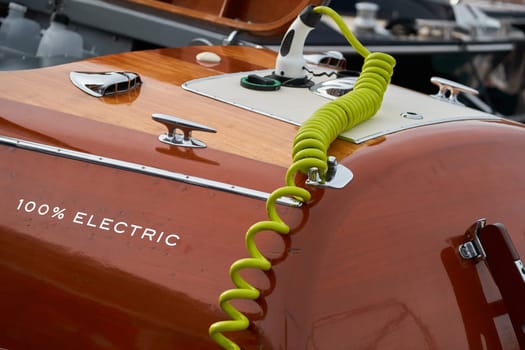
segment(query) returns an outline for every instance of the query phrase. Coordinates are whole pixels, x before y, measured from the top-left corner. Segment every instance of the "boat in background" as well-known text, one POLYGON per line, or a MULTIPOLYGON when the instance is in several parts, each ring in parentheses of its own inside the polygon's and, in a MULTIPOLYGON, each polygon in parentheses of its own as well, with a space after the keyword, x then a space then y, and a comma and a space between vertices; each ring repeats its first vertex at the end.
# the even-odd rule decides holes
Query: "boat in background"
POLYGON ((519 0, 511 1, 513 0, 464 0, 464 2, 483 11, 483 12, 492 17, 503 21, 519 29, 524 30, 525 28, 525 4, 519 0))
MULTIPOLYGON (((433 93, 435 88, 430 82, 431 76, 439 76, 473 87, 479 91, 479 96, 461 96, 462 101, 470 106, 520 120, 525 113, 525 103, 521 102, 523 88, 521 82, 525 36, 506 21, 489 16, 475 7, 463 2, 453 4, 444 0, 406 0, 394 3, 387 1, 366 2, 333 0, 324 2, 336 9, 346 18, 358 37, 373 51, 388 52, 396 57, 401 78, 394 76, 394 83, 425 93, 433 93), (358 4, 365 8, 366 19, 355 10, 358 4), (371 4, 377 8, 371 11, 366 9, 371 4), (355 26, 355 18, 362 25, 355 26)), ((18 0, 19 4, 27 7, 27 17, 36 21, 45 30, 53 22, 53 12, 63 13, 70 23, 63 32, 70 31, 70 35, 81 35, 83 40, 81 58, 152 48, 198 45, 226 45, 263 46, 277 51, 283 33, 292 20, 309 1, 276 1, 272 3, 240 2, 235 0, 215 1, 126 0, 104 1, 64 0, 58 1, 36 0, 18 0)), ((21 52, 5 46, 0 39, 0 69, 7 70, 39 67, 68 62, 78 59, 79 54, 64 51, 66 45, 53 51, 53 46, 44 55, 34 52, 21 52)), ((324 21, 308 38, 304 53, 315 54, 338 50, 346 57, 350 68, 358 69, 362 63, 355 51, 347 46, 344 38, 329 21, 324 21)), ((0 4, 4 3, 6 14, 9 0, 0 0, 0 4)), ((322 0, 312 2, 318 6, 322 0)), ((53 40, 56 44, 64 40, 53 40)))
POLYGON ((279 51, 239 45, 208 45, 128 51, 39 68, 0 71, 0 213, 0 315, 0 348, 19 350, 40 348, 59 349, 259 349, 516 349, 525 347, 525 270, 519 254, 525 252, 524 181, 525 124, 459 103, 458 95, 473 92, 469 87, 436 76, 431 80, 439 87, 433 97, 389 83, 396 63, 389 54, 370 52, 349 34, 347 40, 366 62, 357 74, 344 66, 319 57, 315 65, 303 59, 308 36, 326 15, 344 27, 344 21, 325 6, 306 6, 286 28, 279 51))
MULTIPOLYGON (((504 16, 493 16, 494 12, 485 12, 486 8, 473 3, 464 1, 456 2, 441 0, 420 1, 408 0, 394 2, 388 1, 370 1, 372 2, 335 0, 330 4, 344 14, 350 27, 354 29, 361 40, 373 50, 379 50, 393 54, 397 58, 400 81, 394 76, 394 82, 409 88, 426 93, 432 93, 434 86, 421 78, 436 75, 465 84, 480 91, 479 99, 468 95, 463 101, 471 106, 503 115, 522 121, 525 114, 523 77, 525 44, 524 34, 516 21, 504 16), (373 4, 372 9, 361 14, 357 7, 364 4, 373 4)), ((343 35, 332 33, 336 29, 332 23, 311 34, 310 41, 311 48, 320 48, 336 50, 345 45, 343 35)), ((352 60, 351 52, 346 51, 352 60)))
MULTIPOLYGON (((259 37, 269 37, 280 38, 291 22, 307 4, 319 5, 324 0, 276 1, 262 3, 251 1, 246 2, 235 0, 214 1, 124 0, 107 1, 61 0, 50 1, 46 0, 0 0, 0 4, 4 9, 0 14, 7 15, 9 3, 15 3, 27 9, 26 17, 39 23, 44 30, 49 27, 54 13, 65 15, 69 21, 69 29, 81 34, 84 39, 84 58, 147 48, 176 47, 197 44, 236 44, 238 33, 250 33, 259 37)), ((35 66, 39 63, 46 65, 46 61, 30 60, 26 65, 30 68, 32 62, 35 66)), ((31 53, 25 53, 24 58, 31 59, 31 53)), ((65 56, 58 54, 54 56, 65 56)))

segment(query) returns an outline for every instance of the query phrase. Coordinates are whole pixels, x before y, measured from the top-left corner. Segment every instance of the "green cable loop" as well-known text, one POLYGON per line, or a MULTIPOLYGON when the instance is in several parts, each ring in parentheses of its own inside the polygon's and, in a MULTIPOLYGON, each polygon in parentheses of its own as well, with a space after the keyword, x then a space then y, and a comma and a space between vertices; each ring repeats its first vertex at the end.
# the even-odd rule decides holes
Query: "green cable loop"
POLYGON ((274 231, 281 234, 288 234, 290 229, 277 214, 276 203, 277 199, 283 197, 295 197, 307 203, 311 197, 310 191, 295 185, 296 172, 307 173, 310 168, 317 168, 323 180, 327 169, 327 152, 330 145, 342 132, 373 116, 379 109, 385 92, 391 78, 395 61, 392 56, 382 53, 370 53, 357 39, 334 10, 323 6, 314 7, 315 12, 328 15, 335 21, 348 41, 364 59, 362 71, 356 82, 352 91, 322 106, 299 128, 293 143, 292 156, 293 162, 286 172, 285 181, 286 185, 275 190, 269 197, 266 204, 266 209, 269 220, 257 222, 248 229, 245 239, 246 248, 250 257, 237 260, 230 267, 230 277, 236 288, 225 291, 219 297, 219 304, 222 309, 231 319, 214 323, 209 328, 210 337, 224 349, 235 350, 240 349, 238 345, 223 335, 222 332, 240 331, 248 328, 250 320, 229 302, 234 299, 244 299, 255 300, 260 297, 260 292, 240 276, 240 270, 252 268, 268 271, 272 264, 264 257, 255 245, 255 234, 264 231, 274 231))
POLYGON ((217 343, 225 349, 236 350, 241 348, 236 344, 222 334, 223 332, 245 330, 249 325, 249 320, 229 302, 233 299, 246 299, 255 300, 260 297, 260 292, 240 276, 240 271, 249 268, 254 268, 266 271, 271 268, 271 264, 260 252, 256 246, 254 239, 256 234, 260 232, 269 230, 284 234, 289 233, 289 227, 282 221, 277 212, 275 203, 277 199, 286 196, 298 197, 305 201, 310 201, 310 193, 305 189, 294 186, 285 186, 274 191, 269 197, 266 205, 268 217, 272 221, 263 221, 256 223, 249 228, 246 235, 246 247, 251 257, 237 260, 232 265, 230 269, 230 276, 236 288, 225 291, 219 297, 219 305, 231 320, 217 322, 211 325, 209 329, 209 333, 212 338, 217 343))
MULTIPOLYGON (((382 53, 370 53, 365 58, 362 71, 356 82, 353 90, 337 99, 326 104, 313 113, 311 117, 302 124, 295 138, 292 153, 294 171, 305 173, 313 166, 319 167, 322 179, 327 166, 315 165, 305 162, 302 167, 294 164, 299 161, 305 159, 315 159, 326 163, 326 153, 330 145, 338 136, 342 132, 372 117, 378 110, 391 77, 395 60, 389 55, 382 53)), ((287 184, 292 186, 294 174, 286 174, 287 184)))

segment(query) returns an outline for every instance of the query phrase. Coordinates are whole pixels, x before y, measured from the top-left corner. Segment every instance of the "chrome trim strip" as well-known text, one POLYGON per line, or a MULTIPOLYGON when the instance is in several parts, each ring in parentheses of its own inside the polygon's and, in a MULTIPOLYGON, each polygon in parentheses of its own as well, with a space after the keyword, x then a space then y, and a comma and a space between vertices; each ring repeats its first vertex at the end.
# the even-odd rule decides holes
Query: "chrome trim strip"
MULTIPOLYGON (((267 200, 270 195, 269 193, 230 184, 174 172, 144 165, 91 154, 47 145, 5 136, 0 135, 0 143, 23 149, 57 156, 70 159, 89 162, 100 165, 144 174, 168 179, 189 184, 212 189, 240 195, 256 199, 267 200)), ((303 203, 293 198, 285 197, 280 197, 276 203, 291 207, 300 207, 303 203)))

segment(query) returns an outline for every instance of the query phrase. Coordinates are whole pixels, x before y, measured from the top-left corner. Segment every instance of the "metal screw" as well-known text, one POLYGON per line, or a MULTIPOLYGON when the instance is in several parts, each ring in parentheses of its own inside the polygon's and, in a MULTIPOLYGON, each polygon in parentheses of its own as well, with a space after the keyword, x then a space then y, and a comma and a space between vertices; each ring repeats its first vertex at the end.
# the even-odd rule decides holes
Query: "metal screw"
POLYGON ((327 166, 328 164, 327 170, 325 175, 326 181, 329 181, 334 178, 335 175, 337 171, 338 162, 335 156, 329 156, 327 160, 327 166))
POLYGON ((319 174, 319 170, 317 167, 313 167, 309 169, 308 174, 308 181, 310 181, 312 183, 318 183, 320 178, 319 174))

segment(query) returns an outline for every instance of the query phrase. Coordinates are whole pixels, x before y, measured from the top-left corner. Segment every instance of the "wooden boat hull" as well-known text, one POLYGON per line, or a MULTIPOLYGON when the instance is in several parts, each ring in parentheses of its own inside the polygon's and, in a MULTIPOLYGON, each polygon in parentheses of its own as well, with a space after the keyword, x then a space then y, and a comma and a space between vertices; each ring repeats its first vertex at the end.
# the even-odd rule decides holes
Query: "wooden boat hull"
POLYGON ((319 5, 323 2, 319 0, 281 1, 274 1, 270 2, 226 0, 216 1, 163 0, 117 0, 118 5, 132 8, 137 7, 145 11, 155 10, 168 15, 177 16, 182 19, 189 18, 205 27, 210 25, 246 31, 256 35, 269 36, 282 35, 289 25, 304 8, 309 5, 319 5))
MULTIPOLYGON (((338 139, 330 150, 355 175, 351 183, 340 190, 312 188, 313 200, 300 208, 278 205, 279 212, 292 231, 287 237, 266 231, 257 237, 257 244, 274 265, 269 272, 245 271, 247 277, 263 294, 256 302, 240 301, 235 303, 253 322, 247 331, 227 334, 244 349, 342 349, 399 348, 438 349, 519 348, 507 310, 485 265, 463 260, 457 252, 468 228, 478 219, 504 223, 518 252, 525 252, 525 224, 520 213, 525 192, 523 155, 525 129, 519 124, 508 121, 469 120, 435 124, 394 133, 357 145, 338 139)), ((250 225, 265 218, 264 201, 155 175, 3 144, 0 149, 1 171, 0 273, 2 284, 0 347, 10 349, 51 348, 106 349, 218 348, 208 336, 208 325, 227 318, 216 302, 220 293, 233 287, 227 272, 232 262, 246 256, 243 236, 250 225)), ((291 145, 297 127, 184 91, 179 85, 190 79, 215 74, 272 67, 275 57, 268 51, 238 47, 210 48, 224 58, 217 67, 201 66, 193 57, 205 48, 166 49, 104 57, 35 71, 1 73, 0 79, 11 83, 0 87, 0 135, 56 148, 209 179, 269 193, 283 184, 291 145), (145 82, 138 93, 101 99, 89 97, 66 81, 70 70, 106 70, 137 70, 145 82), (218 128, 217 135, 201 134, 209 148, 189 151, 159 143, 157 136, 164 128, 150 119, 151 113, 166 111, 218 128)))

